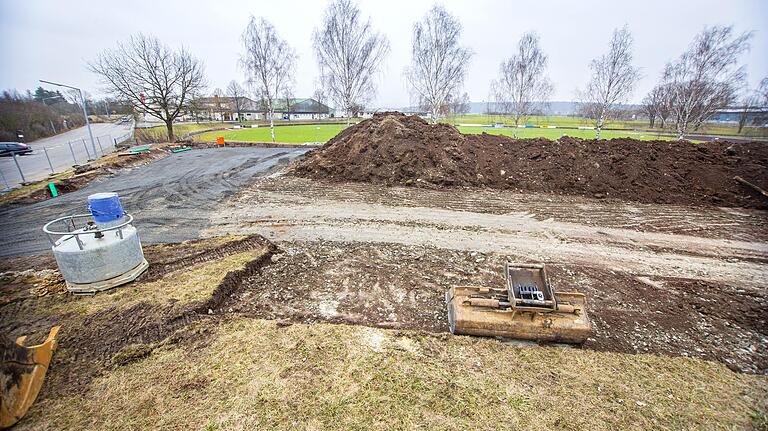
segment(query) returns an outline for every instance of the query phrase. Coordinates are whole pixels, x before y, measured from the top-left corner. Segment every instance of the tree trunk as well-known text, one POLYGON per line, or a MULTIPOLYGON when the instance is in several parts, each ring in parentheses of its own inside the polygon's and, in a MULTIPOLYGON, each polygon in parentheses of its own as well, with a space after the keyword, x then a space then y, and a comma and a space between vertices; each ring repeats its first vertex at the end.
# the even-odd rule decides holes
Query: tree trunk
POLYGON ((172 120, 167 120, 166 122, 165 120, 167 130, 168 138, 168 142, 172 143, 176 141, 175 140, 173 129, 173 124, 172 120))
POLYGON ((272 143, 275 143, 274 123, 274 112, 270 112, 269 114, 270 118, 270 127, 271 139, 272 143))
POLYGON ((737 134, 741 133, 745 125, 747 118, 747 107, 745 107, 739 118, 737 134))
POLYGON ((652 128, 654 127, 655 123, 655 116, 653 115, 649 115, 649 127, 652 128))
POLYGON ((597 125, 596 140, 600 140, 601 130, 603 126, 604 120, 604 115, 602 112, 599 117, 597 125))

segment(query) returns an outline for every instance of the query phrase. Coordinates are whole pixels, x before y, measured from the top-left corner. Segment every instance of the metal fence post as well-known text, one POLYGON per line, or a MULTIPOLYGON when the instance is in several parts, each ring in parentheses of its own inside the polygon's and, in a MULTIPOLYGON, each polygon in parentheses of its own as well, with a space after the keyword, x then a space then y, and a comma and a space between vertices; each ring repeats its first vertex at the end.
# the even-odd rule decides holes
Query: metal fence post
POLYGON ((55 173, 55 172, 48 154, 47 149, 46 147, 43 147, 44 152, 48 163, 52 174, 55 173))
POLYGON ((88 150, 86 142, 84 138, 80 140, 82 141, 82 142, 87 155, 87 159, 90 160, 94 160, 94 158, 92 158, 88 150))
POLYGON ((101 145, 99 137, 96 138, 100 151, 101 149, 102 158, 105 154, 102 145, 101 145))
POLYGON ((71 152, 71 154, 73 158, 74 163, 77 164, 77 160, 72 146, 71 141, 68 141, 68 145, 71 152))
POLYGON ((18 162, 16 153, 13 153, 12 156, 18 170, 22 179, 22 184, 24 184, 27 182, 25 178, 22 170, 18 162))

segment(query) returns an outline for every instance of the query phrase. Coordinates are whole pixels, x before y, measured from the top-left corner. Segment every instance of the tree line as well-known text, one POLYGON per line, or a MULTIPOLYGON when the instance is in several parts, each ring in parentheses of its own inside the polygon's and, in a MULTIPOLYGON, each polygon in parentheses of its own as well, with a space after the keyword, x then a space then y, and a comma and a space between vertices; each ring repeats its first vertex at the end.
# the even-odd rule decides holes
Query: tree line
MULTIPOLYGON (((736 34, 732 27, 715 26, 704 28, 681 55, 667 64, 657 84, 644 100, 643 107, 653 127, 657 119, 662 126, 674 129, 681 140, 698 128, 719 109, 733 105, 744 91, 745 73, 739 57, 749 48, 752 32, 736 34)), ((166 122, 169 140, 173 141, 173 122, 182 112, 196 110, 195 103, 207 86, 202 62, 185 49, 172 50, 153 36, 138 34, 116 48, 102 52, 88 67, 100 77, 112 96, 129 102, 133 107, 166 122)), ((352 0, 331 0, 312 36, 312 43, 320 73, 316 80, 314 98, 322 103, 330 103, 343 111, 348 120, 376 95, 376 77, 390 50, 387 37, 376 30, 352 0)), ((441 6, 435 5, 412 28, 411 62, 402 72, 413 101, 436 122, 439 117, 468 110, 468 95, 462 89, 474 51, 461 44, 462 25, 458 18, 441 6)), ((297 53, 268 20, 252 16, 241 36, 242 50, 238 65, 245 75, 245 88, 235 81, 228 86, 227 93, 235 103, 238 113, 247 94, 253 95, 269 117, 273 142, 275 106, 280 97, 291 101, 297 53)), ((500 63, 498 77, 489 84, 492 99, 505 115, 510 115, 516 126, 523 124, 529 116, 537 113, 548 100, 554 87, 547 75, 548 57, 543 51, 538 33, 530 32, 523 35, 512 50, 511 56, 500 63)), ((586 115, 595 121, 597 139, 607 120, 615 117, 620 106, 630 99, 642 73, 633 60, 633 38, 627 26, 614 30, 605 53, 590 61, 591 78, 576 95, 586 115)), ((765 94, 768 80, 763 79, 760 90, 749 92, 749 105, 766 105, 765 94)))
MULTIPOLYGON (((74 128, 83 126, 85 122, 80 105, 79 95, 70 92, 50 91, 38 86, 34 92, 28 90, 22 93, 15 90, 4 90, 0 96, 0 141, 22 141, 26 142, 53 135, 74 128)), ((131 114, 131 109, 119 101, 108 99, 95 100, 86 96, 86 104, 88 112, 92 115, 111 114, 131 114)))

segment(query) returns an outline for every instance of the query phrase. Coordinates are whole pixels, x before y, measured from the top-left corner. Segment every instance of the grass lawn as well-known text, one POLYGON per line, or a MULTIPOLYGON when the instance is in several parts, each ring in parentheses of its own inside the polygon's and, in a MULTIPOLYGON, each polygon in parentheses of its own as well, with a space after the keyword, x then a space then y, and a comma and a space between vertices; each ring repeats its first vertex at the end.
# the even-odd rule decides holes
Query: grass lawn
MULTIPOLYGON (((596 130, 525 128, 521 129, 470 126, 456 126, 462 133, 471 134, 487 133, 513 137, 516 129, 518 138, 533 138, 542 137, 550 139, 557 139, 563 136, 568 136, 589 139, 595 139, 596 130)), ((281 126, 275 127, 276 142, 283 143, 297 143, 326 142, 345 128, 344 124, 325 124, 321 125, 303 125, 281 126)), ((223 137, 228 141, 253 142, 271 142, 269 127, 259 127, 208 132, 193 136, 195 140, 205 142, 215 141, 217 137, 223 137)), ((623 138, 627 137, 642 140, 673 140, 673 136, 660 136, 656 133, 627 130, 621 131, 603 130, 600 137, 604 139, 623 138)), ((563 124, 550 120, 547 124, 569 127, 579 127, 582 119, 569 117, 539 117, 553 119, 563 119, 563 124)), ((479 119, 472 119, 467 116, 460 122, 475 123, 481 123, 484 118, 478 115, 479 119)), ((180 128, 186 126, 211 127, 220 127, 221 123, 176 126, 180 128)))
MULTIPOLYGON (((747 127, 738 135, 736 125, 724 124, 704 124, 699 131, 691 132, 693 134, 735 135, 749 137, 768 137, 768 129, 755 127, 747 127)), ((527 119, 526 124, 542 126, 576 127, 585 126, 594 126, 594 122, 590 119, 579 117, 551 116, 532 116, 527 119)), ((483 115, 471 114, 441 120, 453 124, 491 124, 499 122, 510 125, 515 123, 510 116, 494 115, 483 115)), ((640 129, 645 130, 650 128, 647 120, 608 120, 605 127, 609 128, 640 129)), ((665 130, 666 133, 675 133, 670 130, 665 130)), ((582 135, 569 135, 578 137, 582 135)), ((663 129, 656 128, 659 132, 663 129)))
MULTIPOLYGON (((328 124, 326 125, 311 125, 283 126, 275 127, 275 134, 276 142, 289 143, 325 142, 332 138, 346 127, 342 124, 328 124)), ((260 127, 258 128, 248 128, 242 129, 211 132, 193 136, 195 140, 206 142, 215 141, 217 137, 223 137, 227 141, 256 142, 271 142, 270 127, 260 127)))
MULTIPOLYGON (((550 139, 557 139, 563 136, 568 136, 589 139, 594 139, 596 134, 595 130, 555 129, 547 129, 532 128, 528 129, 517 129, 517 138, 533 138, 542 137, 550 139)), ((626 137, 643 140, 662 140, 673 139, 669 137, 660 137, 653 134, 644 133, 629 131, 616 131, 602 130, 600 139, 626 138, 626 137)), ((515 129, 509 128, 479 127, 469 126, 460 126, 456 127, 463 133, 468 134, 478 134, 484 132, 490 134, 501 135, 513 137, 515 129)))
MULTIPOLYGON (((275 128, 276 141, 284 143, 326 142, 344 129, 344 125, 304 125, 300 126, 283 126, 275 128)), ((255 142, 271 142, 269 127, 255 128, 211 132, 193 136, 196 140, 206 142, 214 141, 218 137, 223 137, 228 141, 255 142)), ((518 129, 518 137, 523 138, 543 137, 553 139, 558 139, 563 135, 591 139, 595 138, 595 130, 530 129, 518 129)), ((462 133, 473 134, 485 133, 512 136, 515 130, 508 128, 478 127, 461 126, 457 127, 462 133)), ((638 139, 666 139, 647 134, 628 131, 602 131, 602 137, 606 139, 621 137, 630 137, 638 139)))

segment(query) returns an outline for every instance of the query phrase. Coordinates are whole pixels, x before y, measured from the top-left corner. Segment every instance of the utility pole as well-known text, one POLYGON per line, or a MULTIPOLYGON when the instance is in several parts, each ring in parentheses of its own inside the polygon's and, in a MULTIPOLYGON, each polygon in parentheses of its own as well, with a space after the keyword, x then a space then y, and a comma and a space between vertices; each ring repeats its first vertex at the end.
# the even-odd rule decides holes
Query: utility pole
POLYGON ((88 117, 83 91, 79 88, 63 84, 51 82, 50 81, 40 80, 40 82, 56 86, 68 88, 78 91, 81 100, 83 113, 85 120, 86 125, 88 132, 89 138, 93 151, 94 157, 97 157, 96 145, 88 117))

